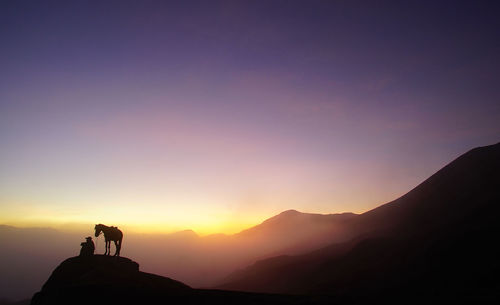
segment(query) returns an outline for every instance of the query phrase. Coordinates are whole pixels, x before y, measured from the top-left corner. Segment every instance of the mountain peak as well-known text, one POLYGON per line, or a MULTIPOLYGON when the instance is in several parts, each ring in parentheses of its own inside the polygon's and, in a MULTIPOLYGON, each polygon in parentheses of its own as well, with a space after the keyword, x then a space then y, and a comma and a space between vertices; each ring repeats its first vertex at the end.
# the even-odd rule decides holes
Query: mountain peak
POLYGON ((284 211, 279 214, 280 215, 293 215, 302 214, 302 213, 294 209, 291 209, 284 211))
POLYGON ((190 229, 186 229, 187 230, 178 231, 171 234, 174 236, 183 237, 187 237, 196 238, 200 236, 194 231, 190 229))

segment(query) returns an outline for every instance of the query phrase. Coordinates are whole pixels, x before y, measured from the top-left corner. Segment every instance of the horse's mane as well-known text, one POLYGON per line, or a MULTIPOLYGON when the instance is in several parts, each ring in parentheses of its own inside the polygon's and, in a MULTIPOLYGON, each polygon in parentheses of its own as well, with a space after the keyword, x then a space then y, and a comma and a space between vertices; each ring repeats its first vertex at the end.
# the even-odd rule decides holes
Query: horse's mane
POLYGON ((109 226, 102 224, 97 224, 96 227, 100 227, 102 229, 100 230, 107 229, 112 229, 114 231, 120 231, 118 227, 116 226, 109 226))

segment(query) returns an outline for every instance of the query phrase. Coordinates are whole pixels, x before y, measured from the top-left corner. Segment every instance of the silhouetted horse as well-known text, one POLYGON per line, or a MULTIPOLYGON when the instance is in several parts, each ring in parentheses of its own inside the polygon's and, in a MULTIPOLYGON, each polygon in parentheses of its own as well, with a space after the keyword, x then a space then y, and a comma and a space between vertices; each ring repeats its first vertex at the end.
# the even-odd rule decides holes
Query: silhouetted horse
POLYGON ((116 227, 111 226, 111 227, 101 224, 97 224, 95 227, 95 236, 98 237, 102 230, 103 234, 104 232, 105 244, 105 251, 104 255, 110 255, 110 244, 112 240, 115 244, 116 251, 114 255, 115 256, 120 256, 120 252, 122 243, 123 235, 122 231, 120 230, 116 227))

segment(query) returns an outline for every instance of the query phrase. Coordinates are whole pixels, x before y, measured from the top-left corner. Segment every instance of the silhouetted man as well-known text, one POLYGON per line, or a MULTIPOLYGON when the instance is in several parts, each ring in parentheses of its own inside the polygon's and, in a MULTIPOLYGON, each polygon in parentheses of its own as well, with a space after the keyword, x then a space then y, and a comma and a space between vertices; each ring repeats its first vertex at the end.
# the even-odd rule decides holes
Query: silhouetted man
POLYGON ((81 247, 80 256, 86 257, 87 256, 91 256, 94 254, 95 248, 94 242, 93 242, 91 237, 89 236, 90 237, 86 237, 86 242, 81 243, 81 247))

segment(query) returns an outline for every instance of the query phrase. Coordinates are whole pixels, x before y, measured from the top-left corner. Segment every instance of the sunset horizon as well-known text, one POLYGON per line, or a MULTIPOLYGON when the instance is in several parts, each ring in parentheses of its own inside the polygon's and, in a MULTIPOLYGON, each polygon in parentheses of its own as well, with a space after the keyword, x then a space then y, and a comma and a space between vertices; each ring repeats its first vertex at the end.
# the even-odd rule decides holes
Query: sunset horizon
MULTIPOLYGON (((361 204, 368 207, 364 209, 356 210, 306 210, 299 208, 294 208, 292 204, 286 208, 274 211, 267 209, 268 213, 264 215, 241 213, 229 210, 211 211, 195 211, 187 212, 181 209, 177 209, 178 215, 173 217, 166 210, 164 214, 158 214, 158 210, 154 210, 151 214, 138 219, 137 214, 130 211, 124 214, 108 211, 99 207, 87 213, 80 211, 74 216, 60 216, 56 217, 48 215, 43 217, 39 211, 27 214, 19 208, 11 214, 6 208, 0 218, 0 225, 6 225, 24 228, 44 227, 79 232, 92 229, 93 225, 97 223, 112 223, 124 228, 131 232, 136 233, 169 234, 192 229, 198 235, 203 236, 215 234, 223 234, 232 235, 257 225, 270 218, 288 210, 296 210, 302 213, 323 214, 333 214, 350 213, 361 214, 398 198, 421 183, 424 179, 413 185, 409 185, 398 194, 394 194, 391 198, 381 199, 374 204, 361 204), (157 222, 140 222, 144 218, 157 220, 157 222), (106 218, 101 215, 114 214, 106 218), (179 216, 185 217, 179 220, 179 216), (165 218, 163 221, 157 219, 165 218)), ((307 209, 307 202, 297 206, 307 209)), ((345 204, 347 208, 353 205, 345 204)), ((331 206, 339 206, 337 203, 331 206)), ((435 173, 431 172, 428 177, 435 173)), ((29 205, 23 204, 24 208, 29 205)))
MULTIPOLYGON (((329 212, 305 211, 293 209, 288 209, 260 217, 256 217, 253 221, 233 223, 216 223, 212 225, 204 226, 199 221, 191 220, 192 226, 184 226, 173 227, 172 224, 166 224, 156 223, 152 224, 140 223, 122 223, 108 219, 108 220, 89 222, 73 222, 38 220, 11 222, 7 221, 0 223, 0 225, 30 229, 45 228, 78 233, 91 232, 95 224, 102 223, 111 223, 124 229, 128 232, 135 234, 169 234, 178 233, 186 231, 191 231, 201 237, 220 234, 229 235, 233 235, 254 227, 273 217, 285 212, 292 211, 296 211, 303 214, 312 214, 327 215, 348 213, 361 214, 370 210, 357 212, 347 211, 331 211, 329 212)), ((372 207, 375 208, 380 205, 372 207)), ((217 219, 215 216, 213 219, 217 219)))

